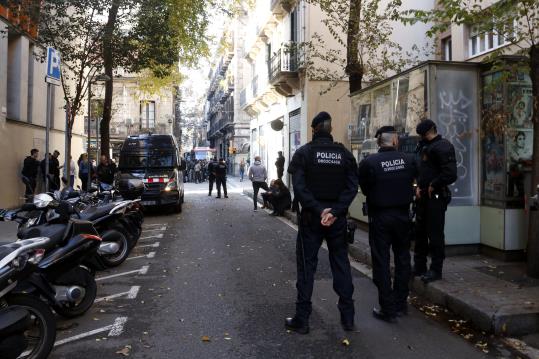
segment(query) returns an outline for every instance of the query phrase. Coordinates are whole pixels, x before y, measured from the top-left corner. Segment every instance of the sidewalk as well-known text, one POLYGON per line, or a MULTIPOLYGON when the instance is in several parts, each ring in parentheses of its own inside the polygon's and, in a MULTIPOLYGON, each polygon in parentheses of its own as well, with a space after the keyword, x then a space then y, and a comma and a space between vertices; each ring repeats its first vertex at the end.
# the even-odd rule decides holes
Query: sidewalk
MULTIPOLYGON (((460 316, 470 321, 479 329, 491 333, 518 336, 539 332, 539 280, 532 279, 525 276, 525 263, 517 262, 505 262, 481 255, 447 257, 444 264, 444 276, 442 280, 425 285, 419 278, 414 278, 412 285, 412 291, 436 304, 444 306, 460 316)), ((355 243, 349 246, 350 255, 355 259, 371 266, 370 249, 368 242, 368 232, 358 228, 355 234, 355 243)), ((295 223, 297 218, 294 212, 286 211, 285 217, 295 223)), ((252 190, 245 185, 244 193, 252 197, 252 190)), ((259 195, 259 202, 263 201, 259 195)))

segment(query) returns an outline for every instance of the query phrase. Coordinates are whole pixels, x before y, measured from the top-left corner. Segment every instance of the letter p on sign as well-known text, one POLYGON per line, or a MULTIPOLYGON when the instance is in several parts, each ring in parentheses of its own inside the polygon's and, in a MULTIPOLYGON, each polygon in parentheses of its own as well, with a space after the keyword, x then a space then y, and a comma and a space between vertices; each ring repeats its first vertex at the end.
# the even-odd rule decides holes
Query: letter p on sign
POLYGON ((61 66, 60 54, 54 48, 48 47, 47 50, 47 70, 46 81, 50 83, 58 85, 61 79, 61 70, 60 66, 61 66))

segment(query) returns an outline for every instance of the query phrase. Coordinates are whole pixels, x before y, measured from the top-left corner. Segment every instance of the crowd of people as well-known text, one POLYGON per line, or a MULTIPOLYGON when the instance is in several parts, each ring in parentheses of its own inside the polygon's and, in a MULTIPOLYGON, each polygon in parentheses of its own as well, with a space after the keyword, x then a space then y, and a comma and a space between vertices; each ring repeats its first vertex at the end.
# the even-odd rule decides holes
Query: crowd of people
POLYGON ((42 183, 41 190, 52 192, 60 189, 62 182, 67 186, 74 187, 77 174, 82 184, 81 188, 88 191, 89 180, 97 180, 102 183, 112 185, 117 169, 116 165, 113 160, 104 155, 100 157, 99 165, 95 163, 95 160, 89 161, 87 153, 82 153, 76 163, 70 156, 69 173, 64 165, 60 165, 59 158, 60 152, 56 150, 40 161, 39 158, 39 150, 34 148, 30 151, 30 155, 24 159, 21 175, 22 181, 25 186, 25 196, 27 199, 33 196, 38 188, 38 183, 42 183), (48 178, 47 177, 47 160, 48 162, 48 178), (48 179, 48 188, 47 189, 46 185, 48 179))

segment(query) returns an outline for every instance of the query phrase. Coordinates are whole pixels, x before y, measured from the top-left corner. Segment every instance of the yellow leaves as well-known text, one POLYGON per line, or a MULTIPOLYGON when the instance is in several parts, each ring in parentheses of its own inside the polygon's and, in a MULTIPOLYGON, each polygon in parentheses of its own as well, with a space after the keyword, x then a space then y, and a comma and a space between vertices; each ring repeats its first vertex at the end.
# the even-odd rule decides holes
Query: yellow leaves
POLYGON ((350 341, 346 338, 342 340, 342 345, 345 346, 350 346, 350 341))
POLYGON ((211 341, 209 336, 202 336, 201 340, 203 341, 201 342, 209 342, 211 341))
POLYGON ((125 356, 129 356, 132 347, 130 346, 132 345, 126 345, 123 349, 116 351, 116 354, 119 354, 125 356))

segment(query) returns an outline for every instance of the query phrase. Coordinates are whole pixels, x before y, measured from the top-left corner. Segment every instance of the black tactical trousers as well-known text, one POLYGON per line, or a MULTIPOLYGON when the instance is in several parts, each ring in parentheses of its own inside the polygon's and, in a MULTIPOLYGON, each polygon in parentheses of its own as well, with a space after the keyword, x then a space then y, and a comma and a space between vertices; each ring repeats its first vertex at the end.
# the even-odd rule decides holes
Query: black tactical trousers
POLYGON ((385 312, 392 315, 397 311, 405 309, 409 292, 409 281, 411 273, 410 240, 409 236, 410 226, 409 212, 407 208, 402 209, 386 209, 372 212, 369 218, 369 241, 371 249, 371 253, 373 270, 373 280, 378 289, 379 300, 380 308, 385 312), (390 250, 393 249, 395 267, 393 284, 391 279, 390 262, 390 250))
POLYGON ((216 181, 217 195, 219 197, 221 197, 221 187, 223 187, 224 192, 224 196, 227 196, 227 192, 226 177, 216 177, 216 181))
POLYGON ((211 195, 211 193, 212 193, 215 180, 215 177, 213 175, 209 175, 208 179, 209 181, 209 195, 211 195))
POLYGON ((301 320, 307 323, 312 310, 312 304, 311 299, 313 291, 314 279, 318 261, 318 252, 325 238, 329 252, 330 265, 333 277, 333 288, 339 297, 338 307, 341 313, 341 320, 353 321, 354 316, 353 287, 350 263, 348 256, 348 243, 345 237, 346 229, 346 217, 339 218, 331 227, 325 227, 320 224, 320 218, 309 213, 303 213, 297 239, 296 249, 297 267, 297 280, 296 285, 297 291, 296 316, 301 320))
POLYGON ((427 267, 427 256, 430 251, 431 259, 431 263, 430 270, 435 272, 441 274, 445 257, 445 238, 444 234, 445 214, 447 207, 446 198, 436 197, 429 198, 425 195, 417 202, 416 211, 416 240, 414 254, 414 267, 416 271, 426 271, 427 267))

